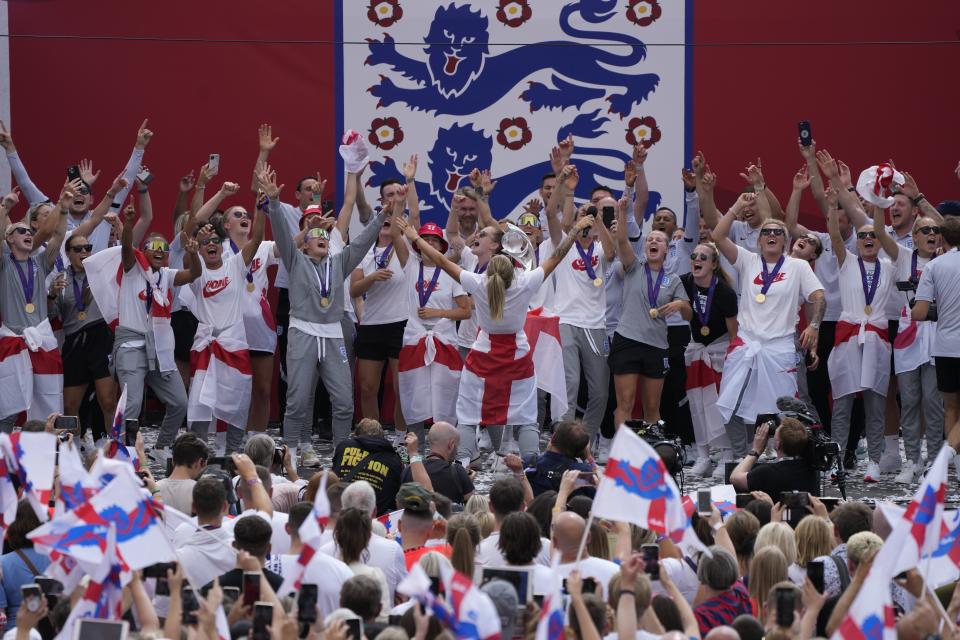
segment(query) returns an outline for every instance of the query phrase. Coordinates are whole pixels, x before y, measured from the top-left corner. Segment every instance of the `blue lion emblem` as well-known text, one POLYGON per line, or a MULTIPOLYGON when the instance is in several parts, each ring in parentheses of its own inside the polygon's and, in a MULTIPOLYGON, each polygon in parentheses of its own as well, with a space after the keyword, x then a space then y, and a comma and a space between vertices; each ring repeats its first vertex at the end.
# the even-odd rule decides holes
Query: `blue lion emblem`
POLYGON ((616 10, 617 0, 580 0, 564 6, 560 16, 561 30, 571 38, 587 38, 626 45, 612 50, 571 41, 554 41, 520 46, 501 54, 490 56, 488 19, 478 10, 452 4, 438 8, 425 38, 427 61, 410 58, 398 52, 394 39, 385 33, 382 41, 368 40, 370 53, 364 64, 387 66, 417 86, 412 88, 400 88, 385 76, 368 91, 379 99, 378 107, 399 103, 434 114, 465 115, 478 112, 494 104, 534 72, 551 69, 554 89, 539 82, 530 82, 520 97, 529 104, 531 110, 581 107, 586 101, 606 96, 610 112, 622 118, 654 91, 660 80, 656 74, 621 74, 611 68, 630 68, 646 58, 646 47, 642 41, 620 33, 583 31, 569 24, 571 16, 576 13, 586 22, 594 24, 608 20, 616 10), (623 92, 606 95, 607 88, 621 88, 623 92), (558 47, 562 47, 563 55, 557 55, 558 47))
POLYGON ((665 473, 661 464, 651 459, 646 460, 640 468, 630 466, 628 462, 620 460, 610 459, 603 475, 614 480, 615 484, 629 492, 649 500, 673 497, 665 481, 665 473))

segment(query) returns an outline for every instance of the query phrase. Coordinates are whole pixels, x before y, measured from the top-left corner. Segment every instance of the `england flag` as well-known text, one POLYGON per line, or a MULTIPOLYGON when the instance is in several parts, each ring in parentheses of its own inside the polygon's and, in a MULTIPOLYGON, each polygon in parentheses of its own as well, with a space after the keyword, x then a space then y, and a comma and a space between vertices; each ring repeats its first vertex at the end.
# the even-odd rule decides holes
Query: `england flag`
POLYGON ((277 593, 281 597, 295 590, 299 590, 304 573, 311 560, 317 552, 321 543, 321 536, 330 518, 330 506, 326 491, 327 476, 324 474, 321 479, 311 514, 305 519, 298 532, 302 543, 302 548, 295 564, 293 564, 291 573, 285 577, 284 581, 277 593))
POLYGON ((557 569, 559 556, 555 554, 551 569, 550 590, 544 597, 537 626, 535 640, 560 640, 564 638, 565 618, 562 597, 562 582, 557 569))
POLYGON ((907 533, 903 536, 903 543, 898 550, 893 575, 918 566, 922 556, 934 553, 940 546, 949 464, 954 452, 948 445, 944 444, 903 515, 903 521, 890 523, 894 531, 887 541, 887 545, 900 527, 907 533))

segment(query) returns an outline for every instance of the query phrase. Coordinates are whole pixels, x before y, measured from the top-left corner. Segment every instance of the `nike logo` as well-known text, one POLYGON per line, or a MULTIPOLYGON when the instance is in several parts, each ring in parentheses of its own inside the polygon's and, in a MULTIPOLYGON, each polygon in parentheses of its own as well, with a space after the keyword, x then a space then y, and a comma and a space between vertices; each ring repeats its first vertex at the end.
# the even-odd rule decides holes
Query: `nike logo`
POLYGON ((209 298, 216 295, 225 289, 231 282, 229 277, 225 277, 220 279, 208 281, 205 285, 202 293, 204 298, 209 298))

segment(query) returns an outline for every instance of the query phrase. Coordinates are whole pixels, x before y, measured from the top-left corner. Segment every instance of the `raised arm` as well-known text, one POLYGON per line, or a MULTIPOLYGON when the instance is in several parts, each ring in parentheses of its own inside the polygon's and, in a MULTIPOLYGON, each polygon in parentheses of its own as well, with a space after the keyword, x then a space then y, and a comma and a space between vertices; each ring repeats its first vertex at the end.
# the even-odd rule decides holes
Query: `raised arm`
POLYGON ((48 269, 54 265, 58 256, 66 233, 67 215, 76 193, 82 182, 77 180, 72 183, 65 184, 59 200, 54 210, 48 215, 43 228, 36 236, 49 238, 44 255, 48 269))
POLYGON ((878 240, 882 249, 893 262, 896 262, 899 256, 900 246, 890 235, 886 230, 884 218, 884 210, 880 207, 872 207, 873 217, 873 226, 878 240))
MULTIPOLYGON (((831 186, 835 188, 838 194, 839 204, 847 214, 854 229, 858 228, 869 222, 868 217, 851 186, 842 176, 841 166, 847 167, 833 159, 825 149, 816 153, 817 161, 821 171, 828 177, 831 186)), ((849 177, 849 169, 846 173, 849 177)))
POLYGON ((579 219, 572 229, 555 249, 552 255, 541 263, 544 273, 544 279, 548 278, 569 251, 578 234, 596 222, 593 216, 588 215, 579 219))
POLYGON ((281 260, 287 269, 291 269, 296 255, 299 250, 286 221, 279 198, 283 185, 278 186, 276 182, 276 174, 270 169, 269 165, 263 165, 257 175, 257 189, 267 197, 267 214, 270 219, 272 231, 281 260))
POLYGON ((403 171, 406 187, 406 207, 408 211, 408 221, 415 229, 419 229, 421 225, 419 205, 420 203, 416 188, 416 180, 415 180, 418 164, 418 156, 415 154, 410 156, 409 160, 403 166, 403 171))
POLYGON ((618 203, 617 220, 617 227, 615 235, 620 261, 625 270, 636 260, 636 256, 630 243, 628 227, 626 219, 630 203, 626 197, 620 199, 618 203))
POLYGON ((628 238, 632 241, 639 241, 642 234, 641 223, 644 219, 649 200, 649 187, 645 172, 645 162, 647 155, 647 149, 641 145, 636 145, 634 148, 632 161, 636 171, 635 192, 632 215, 628 214, 627 225, 628 238))
POLYGON ((448 242, 452 243, 454 239, 460 239, 460 224, 459 220, 460 214, 459 209, 460 205, 466 197, 459 193, 454 193, 451 200, 451 207, 447 218, 447 222, 445 228, 445 232, 448 242))
POLYGON ((901 192, 909 198, 913 204, 919 208, 924 216, 929 217, 935 221, 938 225, 942 224, 943 218, 937 209, 930 203, 919 189, 912 175, 904 171, 905 184, 901 187, 901 192))
POLYGON ((19 197, 20 187, 14 187, 11 192, 5 195, 0 201, 0 238, 6 238, 6 229, 9 223, 9 215, 12 210, 19 202, 19 197))
POLYGON ((14 178, 30 206, 51 200, 31 181, 31 180, 18 154, 13 140, 11 131, 0 120, 0 145, 5 151, 14 178))
MULTIPOLYGON (((791 236, 795 238, 807 232, 807 229, 798 223, 799 213, 799 209, 803 191, 812 183, 811 179, 809 175, 809 167, 803 167, 794 175, 792 192, 788 201, 785 213, 785 223, 791 236)), ((823 211, 828 212, 825 199, 822 207, 823 211)), ((817 171, 817 177, 819 180, 819 171, 817 171)))
POLYGON ((205 163, 200 169, 193 196, 190 202, 190 212, 194 217, 198 213, 204 202, 204 198, 206 186, 215 174, 209 170, 208 164, 205 163))
POLYGON ((138 203, 140 210, 140 216, 134 227, 133 234, 133 241, 135 245, 139 245, 146 235, 152 223, 153 217, 152 204, 152 200, 150 196, 148 186, 137 180, 138 203))
POLYGON ((807 174, 813 197, 822 213, 826 216, 828 212, 825 196, 825 186, 818 167, 816 155, 816 142, 812 140, 810 145, 805 146, 800 144, 800 140, 798 137, 798 145, 800 154, 804 160, 807 174))
POLYGON ((418 247, 422 255, 441 267, 444 271, 458 282, 460 282, 461 267, 452 261, 435 249, 426 241, 422 241, 416 229, 401 219, 395 219, 395 223, 404 235, 411 243, 411 245, 418 247))
POLYGON ((198 224, 202 224, 207 222, 211 216, 220 206, 225 199, 238 193, 239 187, 238 183, 228 182, 224 182, 216 194, 204 203, 196 212, 194 216, 198 224))
POLYGON ((838 266, 842 266, 846 257, 846 247, 840 231, 839 222, 839 211, 837 207, 837 192, 833 187, 829 187, 825 193, 828 204, 828 216, 827 220, 829 233, 834 254, 837 260, 838 266))
POLYGON ((598 234, 604 254, 604 259, 608 262, 613 261, 617 254, 617 245, 609 230, 603 222, 602 217, 597 217, 596 222, 598 225, 598 234))
MULTIPOLYGON (((573 203, 573 197, 576 187, 579 182, 579 175, 576 165, 569 164, 564 167, 561 179, 559 179, 555 192, 562 189, 563 203, 563 208, 561 224, 561 229, 566 233, 574 224, 574 220, 576 212, 576 208, 573 203)), ((555 239, 553 244, 557 245, 559 239, 555 239)))
POLYGON ((135 212, 132 206, 127 208, 123 213, 124 217, 124 221, 121 236, 121 255, 123 268, 125 272, 129 272, 136 264, 135 247, 133 243, 133 231, 135 212))
POLYGON ((714 229, 712 236, 719 250, 730 263, 735 263, 738 255, 737 247, 734 242, 730 240, 729 235, 732 224, 742 209, 757 197, 756 194, 749 193, 742 193, 734 204, 720 220, 714 229))
MULTIPOLYGON (((403 219, 404 200, 398 197, 394 204, 393 216, 390 227, 393 249, 399 262, 401 267, 405 267, 410 255, 410 248, 404 238, 397 221, 403 219)), ((414 228, 419 229, 419 225, 415 225, 411 224, 414 228)))
POLYGON ((189 193, 194 187, 196 181, 192 169, 190 172, 182 177, 179 182, 179 188, 173 212, 173 217, 174 225, 179 217, 188 211, 189 201, 189 193))
POLYGON ((179 286, 191 283, 202 275, 202 265, 201 260, 198 254, 199 247, 196 239, 188 236, 184 233, 181 233, 181 238, 184 245, 185 255, 185 259, 188 265, 188 269, 181 269, 176 272, 174 279, 174 285, 179 286))
POLYGON ((768 199, 766 186, 761 166, 759 158, 756 164, 751 164, 746 167, 745 172, 739 175, 753 187, 756 198, 755 202, 758 213, 762 219, 772 218, 773 216, 770 200, 768 199))
POLYGON ((721 218, 714 199, 714 190, 716 182, 716 175, 706 163, 703 153, 699 151, 693 160, 694 171, 697 176, 697 188, 700 201, 701 215, 707 228, 715 229, 721 218))
POLYGON ((359 220, 364 226, 368 224, 373 214, 373 209, 367 201, 363 187, 362 177, 367 165, 364 165, 356 175, 357 190, 356 201, 356 206, 359 220))
POLYGON ((275 147, 279 141, 279 138, 273 138, 271 125, 266 123, 259 126, 258 131, 258 155, 254 167, 252 184, 251 189, 255 194, 258 190, 258 184, 256 176, 262 168, 267 164, 270 153, 275 147))
POLYGON ((146 147, 154 135, 152 131, 147 128, 148 119, 145 119, 139 127, 134 148, 122 173, 123 178, 127 181, 127 186, 117 194, 111 204, 110 211, 116 213, 120 211, 121 207, 134 183, 141 166, 146 147))
POLYGON ((342 273, 349 274, 358 266, 376 242, 380 230, 389 214, 387 210, 383 208, 379 213, 341 253, 333 257, 341 261, 342 273))
POLYGON ((493 181, 488 170, 481 171, 474 169, 470 175, 470 180, 474 187, 474 190, 477 196, 477 207, 479 224, 479 228, 484 228, 488 226, 497 226, 497 221, 493 216, 489 204, 489 196, 497 183, 493 181))
POLYGON ((360 182, 360 174, 347 173, 345 184, 344 199, 336 221, 335 226, 339 231, 345 242, 349 235, 349 230, 354 204, 358 202, 358 198, 362 192, 362 188, 360 182))
POLYGON ((245 265, 250 265, 256 254, 263 240, 265 228, 265 213, 267 198, 262 196, 255 204, 254 217, 252 226, 250 239, 241 251, 241 254, 245 265))
POLYGON ((685 201, 684 234, 684 240, 695 244, 699 242, 700 203, 698 194, 696 188, 696 176, 692 171, 682 168, 681 173, 684 185, 685 201))

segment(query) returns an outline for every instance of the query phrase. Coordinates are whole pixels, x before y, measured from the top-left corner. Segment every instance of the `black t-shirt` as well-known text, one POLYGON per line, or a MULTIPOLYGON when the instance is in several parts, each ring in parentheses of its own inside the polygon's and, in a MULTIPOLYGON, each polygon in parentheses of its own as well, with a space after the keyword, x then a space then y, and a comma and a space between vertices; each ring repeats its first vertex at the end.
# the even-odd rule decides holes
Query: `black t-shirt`
MULTIPOLYGON (((429 455, 424 458, 423 463, 435 491, 449 498, 453 503, 462 504, 466 502, 465 496, 474 491, 474 486, 467 472, 461 464, 451 463, 436 455, 429 455)), ((412 482, 412 472, 408 466, 403 472, 402 483, 412 482)))
POLYGON ((738 313, 738 301, 736 293, 728 284, 718 279, 708 316, 709 335, 705 336, 701 334, 702 324, 699 319, 694 300, 699 299, 700 310, 706 310, 707 302, 708 288, 700 287, 695 284, 693 274, 689 273, 679 276, 694 310, 690 324, 693 340, 705 345, 709 344, 727 334, 726 318, 736 317, 738 313))
POLYGON ((332 461, 334 471, 342 481, 349 483, 358 480, 364 480, 370 483, 376 494, 378 515, 382 515, 396 509, 396 497, 401 481, 404 466, 399 455, 387 439, 372 437, 352 437, 340 443, 335 450, 332 461))
POLYGON ((805 491, 815 496, 820 496, 819 485, 816 471, 805 461, 801 459, 786 459, 773 463, 759 464, 747 473, 747 479, 748 491, 762 491, 767 493, 775 502, 779 501, 781 492, 800 491, 805 491))

